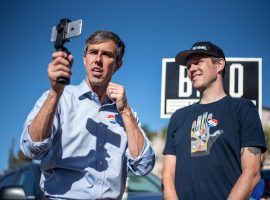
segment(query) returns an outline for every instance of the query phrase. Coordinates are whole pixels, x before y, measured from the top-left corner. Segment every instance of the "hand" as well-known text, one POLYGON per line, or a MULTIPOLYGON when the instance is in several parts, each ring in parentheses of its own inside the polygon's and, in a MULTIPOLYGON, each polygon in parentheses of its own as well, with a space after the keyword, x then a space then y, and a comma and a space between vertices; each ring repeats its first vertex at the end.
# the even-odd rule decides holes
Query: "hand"
POLYGON ((212 113, 205 112, 203 115, 198 116, 197 120, 194 120, 192 124, 191 135, 191 153, 193 156, 198 155, 208 155, 210 152, 212 146, 219 136, 223 134, 224 130, 217 130, 213 133, 209 132, 211 128, 218 125, 218 120, 214 119, 212 113))
POLYGON ((71 69, 72 64, 73 60, 73 56, 71 55, 67 55, 67 53, 62 51, 57 51, 52 54, 52 60, 50 64, 49 62, 48 69, 48 75, 50 79, 51 85, 51 89, 58 94, 62 94, 65 85, 62 84, 57 82, 57 78, 60 77, 70 78, 72 74, 71 69))
POLYGON ((125 92, 125 88, 121 85, 119 85, 115 83, 110 82, 108 85, 106 93, 109 98, 116 103, 117 109, 120 114, 126 110, 127 108, 128 110, 128 105, 125 92))

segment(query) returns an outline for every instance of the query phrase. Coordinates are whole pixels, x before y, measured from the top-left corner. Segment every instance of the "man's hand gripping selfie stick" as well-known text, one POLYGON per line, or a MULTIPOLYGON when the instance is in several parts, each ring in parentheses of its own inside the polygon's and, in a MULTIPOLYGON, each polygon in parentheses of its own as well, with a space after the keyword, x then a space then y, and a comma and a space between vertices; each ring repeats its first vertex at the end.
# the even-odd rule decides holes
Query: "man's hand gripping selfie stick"
MULTIPOLYGON (((67 18, 62 18, 64 19, 61 19, 59 24, 58 24, 52 28, 51 41, 51 42, 55 42, 54 45, 55 50, 58 51, 64 51, 68 54, 70 54, 66 47, 64 47, 65 42, 69 42, 69 38, 75 37, 80 35, 81 34, 82 26, 82 20, 80 19, 75 21, 71 21, 71 20, 67 18)), ((57 82, 66 85, 70 84, 70 79, 63 77, 58 77, 57 82)))

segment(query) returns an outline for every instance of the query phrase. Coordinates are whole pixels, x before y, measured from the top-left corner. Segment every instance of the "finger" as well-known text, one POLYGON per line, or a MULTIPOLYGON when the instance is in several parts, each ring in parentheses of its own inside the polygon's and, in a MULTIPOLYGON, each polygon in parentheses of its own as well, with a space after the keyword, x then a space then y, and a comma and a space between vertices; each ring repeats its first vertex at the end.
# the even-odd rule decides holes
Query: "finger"
POLYGON ((68 67, 72 66, 71 65, 71 62, 66 58, 60 57, 56 57, 51 63, 55 65, 60 64, 64 65, 68 67))
POLYGON ((72 75, 72 73, 71 69, 65 66, 61 65, 55 65, 57 66, 52 65, 54 66, 49 66, 48 71, 47 69, 49 76, 54 76, 55 73, 64 72, 70 74, 68 75, 72 75))
POLYGON ((71 68, 73 61, 73 55, 69 54, 68 56, 67 53, 62 51, 57 51, 59 52, 54 52, 52 55, 53 60, 52 60, 51 64, 53 65, 57 65, 60 64, 64 65, 69 68, 71 68))
POLYGON ((124 92, 122 90, 114 89, 111 91, 113 94, 123 94, 124 92))
POLYGON ((112 93, 113 93, 111 88, 109 87, 107 87, 106 94, 112 101, 112 96, 111 98, 112 93))
POLYGON ((116 90, 114 90, 110 92, 110 96, 114 98, 117 98, 118 100, 125 99, 125 95, 122 91, 116 90))
POLYGON ((68 60, 72 66, 73 62, 73 55, 69 54, 68 56, 68 60))
POLYGON ((108 98, 112 101, 116 101, 115 96, 113 95, 116 95, 109 92, 107 92, 107 94, 108 98))
POLYGON ((124 90, 121 88, 109 88, 108 91, 110 94, 115 94, 123 96, 124 94, 124 90))
POLYGON ((125 90, 122 88, 118 88, 120 89, 115 90, 115 93, 120 95, 124 97, 125 97, 125 90))
POLYGON ((120 86, 121 86, 121 85, 111 82, 109 82, 108 86, 111 87, 116 88, 120 86))
POLYGON ((61 71, 56 72, 51 74, 49 74, 50 79, 53 81, 58 81, 56 80, 60 77, 63 77, 69 79, 70 79, 71 75, 68 73, 61 71))
POLYGON ((114 88, 110 86, 108 86, 107 89, 107 93, 110 95, 115 92, 115 88, 114 88))
POLYGON ((67 58, 68 54, 66 52, 62 51, 57 51, 52 53, 52 58, 55 59, 55 58, 60 57, 67 58))
POLYGON ((106 92, 107 96, 111 96, 110 95, 112 91, 112 90, 108 85, 106 92))
POLYGON ((113 90, 114 90, 114 86, 113 88, 110 84, 109 86, 108 84, 107 89, 109 93, 113 90))
POLYGON ((110 99, 113 101, 116 101, 120 99, 119 95, 114 93, 110 95, 110 99))
POLYGON ((67 67, 62 65, 51 65, 50 67, 49 65, 48 72, 48 76, 49 76, 51 80, 55 80, 59 77, 63 77, 70 78, 70 77, 72 74, 71 69, 67 67))
POLYGON ((70 73, 72 72, 70 68, 64 65, 53 65, 55 66, 51 66, 49 69, 50 71, 55 72, 60 71, 64 71, 70 73))
POLYGON ((112 85, 110 84, 108 87, 109 89, 115 91, 124 92, 124 87, 121 85, 116 84, 112 85))
POLYGON ((107 91, 109 97, 114 99, 118 98, 116 99, 119 99, 123 97, 123 93, 120 91, 114 88, 109 88, 107 91))

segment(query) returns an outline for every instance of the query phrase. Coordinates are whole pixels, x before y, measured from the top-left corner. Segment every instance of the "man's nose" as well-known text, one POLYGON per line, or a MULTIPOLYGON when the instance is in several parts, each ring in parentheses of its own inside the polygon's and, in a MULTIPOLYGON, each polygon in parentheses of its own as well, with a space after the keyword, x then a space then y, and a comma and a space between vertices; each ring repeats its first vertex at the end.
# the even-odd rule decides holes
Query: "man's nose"
POLYGON ((101 62, 102 60, 102 54, 99 52, 96 56, 95 61, 97 62, 101 62))
POLYGON ((192 72, 196 70, 197 69, 197 65, 195 64, 190 64, 189 68, 187 69, 191 72, 192 72))

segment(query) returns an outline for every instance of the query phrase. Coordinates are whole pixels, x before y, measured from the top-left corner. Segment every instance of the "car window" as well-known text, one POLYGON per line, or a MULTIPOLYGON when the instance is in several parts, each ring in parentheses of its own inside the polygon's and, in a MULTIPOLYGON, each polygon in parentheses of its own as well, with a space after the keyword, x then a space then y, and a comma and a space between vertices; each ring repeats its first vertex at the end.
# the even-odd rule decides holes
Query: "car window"
POLYGON ((32 171, 28 169, 21 171, 19 176, 16 182, 16 184, 24 187, 25 192, 27 196, 34 196, 35 192, 36 179, 34 174, 33 171, 32 171))
POLYGON ((8 174, 4 176, 0 179, 0 188, 4 186, 10 186, 14 184, 16 177, 16 173, 14 172, 9 174, 8 174))
POLYGON ((129 177, 127 183, 128 188, 128 192, 145 192, 160 193, 161 191, 161 186, 160 188, 161 183, 157 178, 150 174, 146 176, 138 176, 130 174, 129 173, 129 177))

